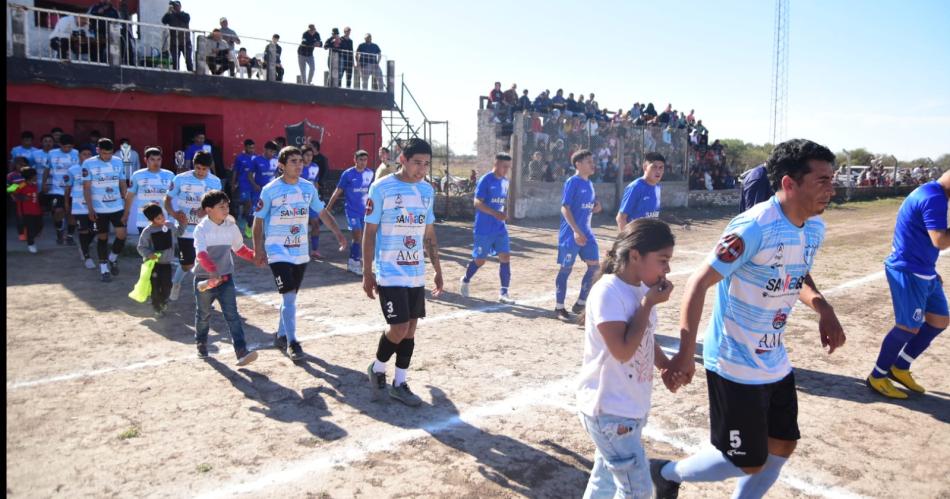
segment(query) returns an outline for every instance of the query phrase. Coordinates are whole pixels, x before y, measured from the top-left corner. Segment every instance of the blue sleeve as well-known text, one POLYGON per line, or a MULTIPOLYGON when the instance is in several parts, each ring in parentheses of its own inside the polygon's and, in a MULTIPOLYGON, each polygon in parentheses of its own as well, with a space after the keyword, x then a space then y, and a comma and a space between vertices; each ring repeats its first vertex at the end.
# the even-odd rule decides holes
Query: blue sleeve
POLYGON ((924 225, 927 230, 947 230, 948 204, 943 196, 928 196, 921 204, 921 213, 924 225))
POLYGON ((620 207, 619 212, 626 214, 630 218, 632 217, 635 209, 637 196, 635 195, 636 185, 632 185, 625 189, 620 207))
POLYGON ((761 245, 762 237, 761 228, 752 220, 745 219, 741 220, 733 220, 727 227, 707 261, 723 278, 727 278, 751 259, 758 252, 761 245))
POLYGON ((178 177, 174 177, 172 180, 171 188, 166 195, 172 197, 177 197, 180 193, 180 182, 178 177))
POLYGON ((478 180, 476 188, 476 193, 475 197, 487 203, 490 197, 490 184, 486 181, 489 175, 485 175, 480 179, 478 180))
POLYGON ((426 225, 430 225, 435 223, 436 221, 434 214, 434 202, 435 200, 434 191, 429 193, 430 195, 431 202, 429 202, 426 214, 426 225))
POLYGON ((379 184, 375 183, 370 186, 368 196, 367 204, 364 218, 364 222, 367 223, 379 224, 381 220, 383 208, 383 200, 382 189, 379 188, 379 184))
POLYGON ((262 189, 254 214, 255 218, 265 219, 270 211, 272 206, 271 193, 271 189, 262 189))
POLYGON ((221 179, 217 177, 212 178, 213 182, 211 182, 212 186, 212 188, 218 190, 222 190, 223 186, 221 179))
POLYGON ((565 183, 563 191, 562 200, 561 205, 571 207, 575 196, 574 195, 576 188, 576 182, 573 181, 575 177, 570 177, 565 183))
POLYGON ((346 184, 349 180, 351 170, 347 169, 340 177, 336 187, 341 190, 345 191, 346 184))

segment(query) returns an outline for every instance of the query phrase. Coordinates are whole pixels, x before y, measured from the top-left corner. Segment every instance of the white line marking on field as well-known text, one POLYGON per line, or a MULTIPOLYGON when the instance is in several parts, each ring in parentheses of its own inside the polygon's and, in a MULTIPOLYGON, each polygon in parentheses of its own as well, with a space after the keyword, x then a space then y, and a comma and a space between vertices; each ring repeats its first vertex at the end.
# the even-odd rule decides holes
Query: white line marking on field
POLYGON ((85 371, 81 371, 39 379, 14 382, 7 384, 7 389, 12 390, 31 387, 45 384, 72 380, 87 377, 94 377, 121 371, 127 371, 160 366, 177 361, 190 359, 193 357, 181 357, 177 358, 166 358, 140 362, 135 363, 123 366, 118 366, 85 371))
MULTIPOLYGON (((831 294, 865 284, 885 277, 884 271, 879 271, 860 278, 849 281, 834 287, 826 291, 823 291, 823 294, 831 294)), ((950 253, 950 249, 946 249, 939 252, 939 256, 944 256, 950 253)))

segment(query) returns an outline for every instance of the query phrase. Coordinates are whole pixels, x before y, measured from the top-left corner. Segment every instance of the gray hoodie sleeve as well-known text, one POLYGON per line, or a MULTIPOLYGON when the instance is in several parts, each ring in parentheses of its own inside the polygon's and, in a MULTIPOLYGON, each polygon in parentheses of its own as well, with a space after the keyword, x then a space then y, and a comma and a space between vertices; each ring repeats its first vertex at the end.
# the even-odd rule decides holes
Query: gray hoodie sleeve
POLYGON ((152 248, 151 230, 148 229, 150 228, 146 228, 140 233, 137 245, 137 249, 139 254, 145 259, 149 258, 149 257, 156 252, 152 248))

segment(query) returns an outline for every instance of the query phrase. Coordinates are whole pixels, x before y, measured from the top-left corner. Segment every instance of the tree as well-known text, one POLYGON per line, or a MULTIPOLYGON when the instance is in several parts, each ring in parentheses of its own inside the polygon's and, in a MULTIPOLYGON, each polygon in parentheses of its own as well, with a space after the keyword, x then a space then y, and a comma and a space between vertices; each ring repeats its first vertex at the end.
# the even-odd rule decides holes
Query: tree
POLYGON ((934 162, 935 166, 937 166, 941 171, 945 171, 950 169, 950 153, 946 153, 938 157, 934 162))

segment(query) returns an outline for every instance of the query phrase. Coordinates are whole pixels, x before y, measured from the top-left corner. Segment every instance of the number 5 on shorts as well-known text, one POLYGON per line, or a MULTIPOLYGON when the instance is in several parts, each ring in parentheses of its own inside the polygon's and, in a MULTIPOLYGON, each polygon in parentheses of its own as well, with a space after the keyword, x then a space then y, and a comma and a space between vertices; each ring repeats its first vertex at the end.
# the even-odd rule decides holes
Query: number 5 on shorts
POLYGON ((738 449, 741 445, 742 441, 739 434, 739 430, 730 430, 729 435, 730 444, 733 449, 738 449))

